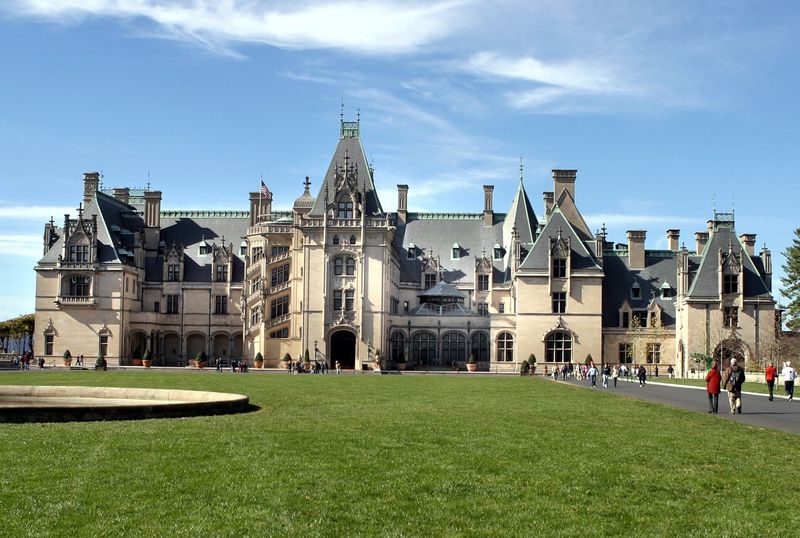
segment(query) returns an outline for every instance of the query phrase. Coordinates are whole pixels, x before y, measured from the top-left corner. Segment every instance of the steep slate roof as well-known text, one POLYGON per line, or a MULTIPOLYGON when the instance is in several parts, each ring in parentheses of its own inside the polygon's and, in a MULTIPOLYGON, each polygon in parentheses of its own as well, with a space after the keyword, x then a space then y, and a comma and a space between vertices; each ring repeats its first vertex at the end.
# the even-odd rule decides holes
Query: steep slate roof
POLYGON ((561 212, 572 225, 574 229, 583 240, 592 240, 593 238, 591 231, 577 208, 574 198, 567 189, 562 190, 555 203, 555 207, 558 207, 561 212))
POLYGON ((400 266, 401 282, 420 282, 423 265, 423 252, 426 257, 431 249, 434 256, 439 256, 444 273, 443 277, 446 282, 453 283, 465 282, 470 284, 474 281, 476 258, 481 258, 483 250, 491 261, 494 271, 493 278, 496 283, 506 281, 506 270, 503 260, 492 260, 494 243, 500 244, 505 250, 510 250, 510 245, 504 244, 502 234, 505 215, 496 213, 493 226, 484 226, 482 214, 451 214, 409 213, 405 224, 398 220, 395 238, 396 250, 400 266), (451 259, 452 246, 455 242, 461 247, 461 256, 455 260, 451 259), (419 253, 412 261, 407 258, 408 248, 412 242, 419 253))
POLYGON ((439 281, 433 286, 419 295, 420 297, 427 298, 447 298, 464 299, 465 295, 454 287, 448 284, 444 281, 439 281))
POLYGON ((717 225, 700 258, 699 266, 689 286, 688 297, 693 298, 714 298, 719 297, 719 267, 718 258, 720 250, 724 253, 728 253, 730 246, 735 253, 741 253, 744 294, 744 298, 758 298, 771 299, 771 293, 763 279, 759 270, 761 262, 756 266, 752 257, 748 255, 745 248, 739 240, 731 222, 731 226, 717 225))
POLYGON ((367 216, 385 213, 378 198, 370 169, 358 132, 358 127, 355 127, 355 132, 345 130, 346 122, 342 122, 342 132, 332 159, 312 208, 309 214, 313 216, 322 216, 325 211, 325 199, 326 187, 329 199, 328 203, 332 202, 336 192, 335 165, 343 166, 346 154, 349 158, 351 166, 357 166, 358 172, 358 189, 364 198, 365 204, 365 212, 367 216))
POLYGON ((519 268, 521 270, 530 270, 549 271, 549 260, 550 238, 556 238, 561 233, 562 238, 570 237, 571 256, 571 270, 596 270, 602 274, 602 269, 596 262, 589 250, 570 223, 561 211, 558 206, 555 206, 549 216, 546 224, 539 235, 533 247, 519 268))
MULTIPOLYGON (((531 204, 524 187, 522 180, 520 180, 515 196, 505 222, 508 227, 516 226, 520 242, 531 246, 535 241, 539 224, 531 204)), ((511 237, 511 229, 504 230, 504 237, 511 237)))
POLYGON ((620 327, 619 310, 626 301, 633 310, 646 310, 653 298, 662 309, 662 325, 667 326, 675 326, 675 304, 677 288, 677 258, 675 254, 667 251, 645 251, 645 269, 629 269, 629 256, 610 252, 604 255, 603 269, 605 274, 603 282, 603 327, 620 327), (638 283, 641 291, 639 299, 632 299, 630 291, 634 283, 638 283), (661 299, 661 290, 665 282, 672 290, 669 297, 661 299))
MULTIPOLYGON (((96 195, 83 211, 83 221, 91 220, 93 215, 97 215, 97 237, 98 241, 97 252, 98 262, 109 264, 127 262, 127 255, 132 255, 135 242, 135 236, 144 228, 144 223, 136 208, 121 202, 112 197, 97 191, 96 195)), ((59 227, 58 232, 60 236, 53 246, 41 259, 38 263, 56 263, 63 249, 64 241, 64 230, 59 227)))
MULTIPOLYGON (((221 247, 223 236, 226 244, 233 244, 233 257, 231 282, 240 282, 244 280, 244 262, 240 255, 240 246, 249 226, 249 213, 245 211, 217 211, 209 212, 204 216, 203 212, 185 212, 185 217, 178 211, 165 212, 170 217, 162 216, 160 239, 168 250, 173 243, 184 246, 184 281, 195 282, 208 282, 212 280, 211 268, 212 256, 210 249, 207 255, 199 255, 199 247, 204 242, 210 246, 214 243, 221 247)), ((147 281, 162 281, 162 272, 163 256, 158 256, 158 260, 150 263, 147 281)))

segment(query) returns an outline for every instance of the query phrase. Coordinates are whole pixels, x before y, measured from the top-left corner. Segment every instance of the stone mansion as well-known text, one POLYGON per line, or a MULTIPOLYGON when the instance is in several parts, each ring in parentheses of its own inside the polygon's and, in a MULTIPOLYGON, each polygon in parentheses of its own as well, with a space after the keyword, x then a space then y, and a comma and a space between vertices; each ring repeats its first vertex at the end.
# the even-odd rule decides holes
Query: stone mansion
POLYGON ((409 368, 451 368, 475 357, 480 370, 509 371, 533 354, 540 366, 587 361, 672 364, 680 374, 702 355, 756 361, 768 352, 775 333, 776 305, 771 293, 771 251, 756 252, 756 235, 736 233, 733 213, 716 213, 695 236, 691 251, 680 244, 680 230, 669 229, 666 250, 647 249, 645 230, 628 230, 626 243, 610 243, 604 230, 592 233, 577 207, 576 170, 552 170, 553 190, 545 193, 538 217, 521 179, 506 212, 495 212, 492 185, 483 186, 483 211, 471 213, 425 213, 408 208, 409 185, 397 185, 397 211, 386 211, 377 195, 374 172, 365 158, 358 122, 341 121, 337 147, 315 197, 307 180, 291 211, 272 211, 271 194, 249 193, 249 211, 163 211, 161 191, 125 188, 102 189, 99 173, 83 174, 83 199, 75 214, 44 224, 43 256, 36 266, 36 356, 58 358, 68 349, 91 360, 103 353, 110 364, 128 364, 149 349, 158 365, 183 365, 202 350, 212 357, 252 360, 259 352, 272 367, 287 353, 296 359, 308 349, 311 356, 349 368, 364 368, 379 353, 386 366, 405 362, 409 368))

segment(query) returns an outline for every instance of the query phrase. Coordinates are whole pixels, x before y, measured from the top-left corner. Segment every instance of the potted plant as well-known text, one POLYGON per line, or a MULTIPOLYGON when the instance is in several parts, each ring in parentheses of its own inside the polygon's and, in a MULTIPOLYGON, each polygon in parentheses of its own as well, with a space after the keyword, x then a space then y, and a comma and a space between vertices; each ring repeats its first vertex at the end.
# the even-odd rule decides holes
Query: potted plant
POLYGON ((475 358, 474 353, 470 353, 466 363, 468 372, 476 372, 477 370, 477 362, 475 358))
POLYGON ((196 354, 194 361, 194 364, 196 368, 200 368, 202 369, 207 359, 207 354, 203 351, 201 351, 196 354))
POLYGON ((528 363, 530 367, 530 375, 535 375, 536 365, 537 360, 534 354, 530 354, 528 359, 528 363))
POLYGON ((530 374, 530 364, 527 360, 523 360, 520 366, 520 375, 522 376, 526 376, 530 374))
POLYGON ((255 368, 263 368, 264 361, 263 356, 259 351, 255 356, 254 360, 254 364, 255 368))
POLYGON ((103 354, 100 354, 97 359, 95 365, 95 370, 101 370, 106 371, 107 369, 107 363, 103 354))
POLYGON ((380 349, 376 349, 376 352, 373 358, 372 365, 373 371, 381 371, 381 360, 380 353, 381 353, 380 349))
POLYGON ((131 359, 133 367, 134 366, 142 366, 142 353, 139 347, 136 347, 131 355, 131 359))
POLYGON ((280 363, 280 367, 285 370, 289 368, 290 363, 292 362, 291 356, 287 351, 283 357, 280 363))
POLYGON ((146 368, 150 368, 152 364, 152 353, 150 350, 146 350, 142 359, 142 365, 146 368))
POLYGON ((594 363, 592 355, 590 353, 586 355, 585 364, 587 366, 589 366, 594 363))
POLYGON ((396 363, 397 369, 401 371, 406 369, 406 365, 407 366, 403 351, 401 350, 398 357, 397 356, 396 363))
POLYGON ((64 366, 69 367, 71 367, 72 359, 71 353, 68 349, 64 351, 63 356, 63 360, 64 366))
POLYGON ((310 356, 309 351, 307 348, 304 353, 304 361, 303 359, 304 365, 304 370, 308 372, 309 370, 310 372, 310 356))

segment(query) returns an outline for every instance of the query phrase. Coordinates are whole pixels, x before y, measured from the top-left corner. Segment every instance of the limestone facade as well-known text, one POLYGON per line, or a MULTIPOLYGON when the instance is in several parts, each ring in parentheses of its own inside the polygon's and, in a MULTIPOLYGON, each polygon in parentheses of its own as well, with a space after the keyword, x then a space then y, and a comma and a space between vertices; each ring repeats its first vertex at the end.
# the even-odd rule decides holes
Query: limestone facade
POLYGON ((541 219, 534 210, 521 177, 507 213, 494 211, 493 186, 483 187, 483 211, 471 213, 427 213, 410 211, 407 185, 397 186, 397 212, 384 211, 375 188, 375 175, 364 155, 358 122, 341 122, 337 149, 314 197, 308 177, 291 211, 273 211, 271 192, 249 193, 249 211, 162 211, 161 192, 148 189, 102 189, 98 173, 84 174, 84 198, 75 218, 65 215, 63 226, 46 223, 42 261, 38 262, 35 354, 57 359, 67 349, 90 360, 103 353, 110 364, 129 364, 149 349, 159 365, 184 365, 201 351, 212 357, 253 360, 258 353, 273 367, 287 355, 296 360, 304 355, 348 368, 366 368, 379 358, 382 367, 463 368, 471 355, 481 370, 512 371, 533 354, 540 369, 570 362, 635 362, 674 366, 678 373, 700 365, 702 356, 739 357, 752 367, 768 354, 775 329, 775 304, 771 294, 771 252, 754 253, 755 234, 736 235, 733 213, 715 213, 692 250, 679 246, 680 230, 667 230, 668 249, 646 250, 647 231, 629 230, 626 243, 609 242, 605 229, 592 233, 576 205, 576 170, 553 170, 553 190, 544 193, 541 219))

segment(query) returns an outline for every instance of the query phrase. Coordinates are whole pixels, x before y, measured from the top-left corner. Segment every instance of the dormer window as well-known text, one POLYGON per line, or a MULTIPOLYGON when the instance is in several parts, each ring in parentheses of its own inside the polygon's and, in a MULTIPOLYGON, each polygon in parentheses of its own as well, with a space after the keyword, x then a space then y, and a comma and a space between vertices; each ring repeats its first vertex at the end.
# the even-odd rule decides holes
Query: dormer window
POLYGON ((502 247, 498 244, 496 243, 493 248, 493 257, 496 261, 503 258, 503 251, 502 247))
POLYGON ((407 259, 412 260, 410 259, 415 259, 417 254, 416 251, 416 247, 414 243, 410 243, 408 246, 407 253, 407 259))
POLYGON ((221 264, 216 266, 216 282, 227 282, 228 278, 228 266, 221 264))
POLYGON ((453 260, 458 260, 461 256, 461 248, 458 243, 454 243, 452 247, 452 252, 451 256, 453 260))
POLYGON ((206 244, 201 244, 199 247, 199 255, 208 255, 210 250, 208 245, 206 244))
POLYGON ((167 280, 170 282, 175 282, 180 280, 180 265, 176 263, 171 263, 167 265, 167 280))
POLYGON ((661 297, 662 299, 666 299, 672 296, 672 289, 670 285, 668 283, 664 282, 661 287, 661 297))
POLYGON ((738 293, 739 289, 739 283, 738 274, 723 274, 723 294, 734 294, 738 293))
POLYGON ((69 250, 69 256, 68 260, 71 262, 85 263, 89 261, 89 246, 86 244, 79 244, 75 245, 70 245, 69 250))
POLYGON ((634 299, 640 299, 641 297, 641 289, 639 284, 638 283, 634 283, 631 288, 631 298, 634 299))
POLYGON ((247 246, 246 242, 242 242, 240 246, 240 256, 246 256, 247 252, 247 246))

